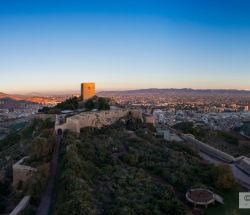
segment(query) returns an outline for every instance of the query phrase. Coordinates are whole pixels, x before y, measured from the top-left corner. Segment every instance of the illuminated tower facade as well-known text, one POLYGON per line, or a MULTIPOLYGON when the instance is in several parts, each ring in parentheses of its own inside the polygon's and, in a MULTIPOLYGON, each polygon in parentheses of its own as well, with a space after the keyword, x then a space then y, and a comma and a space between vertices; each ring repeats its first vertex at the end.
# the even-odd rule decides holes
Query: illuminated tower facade
POLYGON ((95 83, 91 82, 92 83, 82 83, 81 86, 81 97, 83 101, 85 101, 94 96, 95 96, 95 83))

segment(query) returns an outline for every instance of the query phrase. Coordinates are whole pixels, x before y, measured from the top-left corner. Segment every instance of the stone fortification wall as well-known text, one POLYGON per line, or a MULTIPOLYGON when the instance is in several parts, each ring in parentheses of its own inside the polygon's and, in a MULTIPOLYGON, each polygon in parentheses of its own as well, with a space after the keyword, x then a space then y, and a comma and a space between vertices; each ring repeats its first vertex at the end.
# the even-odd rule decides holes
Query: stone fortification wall
POLYGON ((140 119, 141 121, 145 121, 143 119, 143 115, 141 110, 131 109, 126 111, 128 111, 128 113, 131 113, 132 117, 137 118, 135 119, 140 119))
POLYGON ((152 115, 146 115, 144 116, 145 120, 145 124, 146 123, 150 124, 155 125, 156 121, 155 122, 155 117, 152 115))
POLYGON ((250 175, 250 160, 248 157, 242 156, 236 158, 220 150, 206 144, 200 141, 199 141, 193 137, 188 135, 184 135, 183 133, 182 138, 185 139, 185 140, 194 144, 202 151, 208 154, 226 162, 230 163, 234 162, 237 167, 249 175, 250 175))
POLYGON ((237 161, 236 166, 245 172, 249 175, 250 175, 250 159, 246 157, 242 157, 244 158, 242 159, 238 162, 237 161))
POLYGON ((27 181, 33 174, 34 171, 36 171, 36 169, 29 166, 23 165, 22 164, 25 159, 29 157, 24 157, 12 166, 13 174, 13 186, 16 186, 20 181, 23 182, 27 181))
POLYGON ((196 145, 200 150, 205 152, 206 153, 218 158, 226 162, 234 162, 235 160, 236 159, 232 156, 224 152, 206 144, 188 135, 183 134, 181 137, 187 141, 192 143, 196 145))
POLYGON ((187 134, 183 134, 171 128, 169 128, 170 130, 179 134, 181 138, 188 142, 192 143, 192 144, 196 145, 199 150, 204 152, 207 154, 217 158, 223 161, 228 163, 232 163, 233 162, 235 166, 236 166, 249 175, 250 175, 250 158, 244 156, 240 156, 236 158, 222 151, 211 146, 196 139, 193 135, 187 134))
POLYGON ((25 196, 19 203, 16 207, 9 215, 17 215, 21 214, 21 213, 28 205, 30 200, 30 196, 25 196))
POLYGON ((143 119, 142 116, 142 112, 139 110, 117 109, 119 110, 111 110, 95 112, 84 112, 67 118, 65 123, 60 125, 56 122, 55 129, 57 132, 60 128, 61 129, 63 130, 61 131, 68 130, 75 132, 80 133, 80 129, 86 127, 90 127, 101 128, 101 127, 106 125, 110 125, 114 123, 120 119, 128 115, 128 113, 132 113, 131 114, 134 118, 143 119))
POLYGON ((183 142, 183 139, 182 139, 175 133, 168 129, 167 129, 165 130, 164 131, 164 139, 167 141, 183 142))

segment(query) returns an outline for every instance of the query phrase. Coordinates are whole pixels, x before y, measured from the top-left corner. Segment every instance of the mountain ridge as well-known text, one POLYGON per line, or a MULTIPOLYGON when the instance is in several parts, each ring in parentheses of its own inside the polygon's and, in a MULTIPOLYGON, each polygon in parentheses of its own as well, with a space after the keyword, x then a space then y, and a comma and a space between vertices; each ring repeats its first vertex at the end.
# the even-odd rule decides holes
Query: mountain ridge
POLYGON ((155 94, 164 93, 192 93, 211 94, 213 93, 218 94, 250 94, 250 91, 248 90, 227 89, 201 89, 183 88, 147 88, 145 89, 127 90, 117 91, 119 90, 113 91, 102 91, 97 94, 101 94, 119 94, 138 94, 153 93, 151 94, 157 93, 155 94))
POLYGON ((7 98, 13 99, 16 100, 22 100, 26 98, 24 95, 11 94, 3 93, 5 92, 0 92, 0 99, 7 98))

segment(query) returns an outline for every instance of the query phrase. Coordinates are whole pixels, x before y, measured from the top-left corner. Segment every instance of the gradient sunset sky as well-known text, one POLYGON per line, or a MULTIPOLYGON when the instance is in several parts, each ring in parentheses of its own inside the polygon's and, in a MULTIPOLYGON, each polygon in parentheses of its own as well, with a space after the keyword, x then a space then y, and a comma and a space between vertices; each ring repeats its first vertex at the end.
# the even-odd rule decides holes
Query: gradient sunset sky
POLYGON ((76 90, 80 87, 80 82, 87 81, 96 81, 97 90, 149 88, 155 87, 160 88, 182 88, 186 87, 195 88, 219 88, 250 89, 250 1, 246 0, 140 0, 98 0, 78 1, 70 0, 66 1, 40 0, 0 0, 0 92, 14 93, 41 92, 76 90))

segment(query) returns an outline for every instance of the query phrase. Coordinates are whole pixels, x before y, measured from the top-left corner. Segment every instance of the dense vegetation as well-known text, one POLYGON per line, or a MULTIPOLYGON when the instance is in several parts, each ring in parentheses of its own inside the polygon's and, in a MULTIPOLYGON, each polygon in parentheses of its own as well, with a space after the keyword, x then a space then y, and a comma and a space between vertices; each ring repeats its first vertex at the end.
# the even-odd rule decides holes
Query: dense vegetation
MULTIPOLYGON (((226 166, 214 166, 204 163, 199 156, 196 149, 186 143, 167 142, 153 136, 154 130, 151 126, 144 124, 137 120, 130 120, 136 132, 132 133, 125 130, 128 126, 123 120, 111 126, 100 129, 88 128, 82 129, 79 136, 70 132, 65 132, 63 143, 61 148, 58 175, 58 181, 50 214, 89 214, 129 214, 174 214, 191 214, 192 208, 186 205, 185 194, 190 187, 199 186, 204 186, 222 195, 236 196, 235 183, 230 169, 226 166)), ((32 197, 30 205, 22 214, 35 214, 36 208, 39 203, 49 172, 49 163, 55 139, 53 128, 54 124, 51 120, 34 120, 19 132, 11 135, 0 143, 1 158, 6 169, 11 173, 11 165, 23 156, 29 155, 30 157, 25 163, 34 167, 38 170, 30 180, 23 184, 19 184, 16 191, 11 189, 11 174, 4 181, 0 182, 0 213, 9 211, 20 199, 23 195, 30 194, 32 197), (5 155, 10 155, 11 159, 6 160, 5 155)), ((227 205, 231 200, 226 198, 225 207, 230 206, 230 210, 238 212, 235 204, 227 205)), ((214 213, 212 209, 208 209, 208 214, 214 213)))
POLYGON ((55 138, 53 129, 54 123, 50 119, 42 120, 38 119, 34 119, 23 129, 21 131, 10 134, 9 136, 0 142, 0 170, 5 173, 3 180, 0 181, 0 214, 8 212, 16 205, 25 194, 32 194, 31 208, 35 208, 39 201, 40 196, 45 184, 47 178, 49 166, 49 162, 53 146, 55 142, 55 138), (25 161, 25 164, 37 168, 38 170, 30 180, 25 183, 19 183, 15 189, 12 188, 12 165, 16 162, 23 157, 27 155, 31 157, 25 161))
POLYGON ((74 110, 78 109, 79 104, 77 103, 81 100, 77 97, 72 97, 68 99, 67 99, 64 101, 60 103, 55 106, 55 109, 64 110, 74 110))
POLYGON ((85 108, 88 110, 96 109, 101 110, 108 110, 110 109, 109 100, 108 98, 98 97, 96 96, 92 98, 87 100, 85 103, 85 108))
POLYGON ((53 107, 43 107, 43 108, 39 110, 39 112, 47 114, 58 114, 63 110, 75 110, 79 108, 79 104, 80 98, 76 97, 72 97, 70 98, 69 98, 53 107))
POLYGON ((173 126, 173 128, 174 128, 181 131, 186 134, 190 134, 194 135, 197 139, 201 139, 205 138, 206 135, 209 129, 204 127, 199 127, 194 128, 194 126, 192 122, 180 122, 182 123, 178 123, 173 126))
POLYGON ((246 122, 248 123, 244 123, 239 129, 239 130, 244 132, 244 134, 250 137, 250 122, 246 122))
POLYGON ((227 142, 227 143, 235 145, 239 145, 239 141, 237 137, 235 137, 232 135, 228 133, 220 131, 220 132, 217 133, 227 142))
POLYGON ((28 153, 29 157, 25 162, 25 164, 33 167, 37 168, 37 172, 35 172, 32 178, 26 182, 23 186, 23 192, 31 195, 31 207, 33 212, 40 202, 40 198, 45 186, 48 177, 49 171, 49 166, 52 153, 54 145, 56 141, 54 130, 54 122, 49 119, 44 120, 34 120, 33 123, 22 132, 22 136, 23 134, 29 142, 29 149, 28 153))
POLYGON ((66 132, 61 150, 60 161, 60 166, 57 189, 51 214, 124 214, 128 215, 133 214, 190 214, 191 210, 184 204, 186 191, 191 187, 196 186, 204 186, 221 193, 230 188, 234 187, 234 181, 230 169, 224 166, 214 167, 203 162, 197 153, 192 147, 182 143, 168 143, 161 139, 157 139, 150 134, 150 130, 147 130, 146 126, 141 126, 134 135, 128 135, 124 125, 120 123, 98 130, 91 128, 82 129, 79 137, 70 132, 66 132), (221 177, 223 173, 225 177, 221 177))
POLYGON ((77 97, 73 97, 69 98, 53 107, 44 107, 38 111, 41 113, 50 114, 59 114, 61 111, 66 110, 76 110, 82 107, 85 107, 87 111, 94 109, 101 110, 109 110, 110 108, 110 104, 109 106, 110 99, 101 97, 93 96, 95 97, 91 98, 84 102, 84 105, 82 102, 81 98, 77 97))

